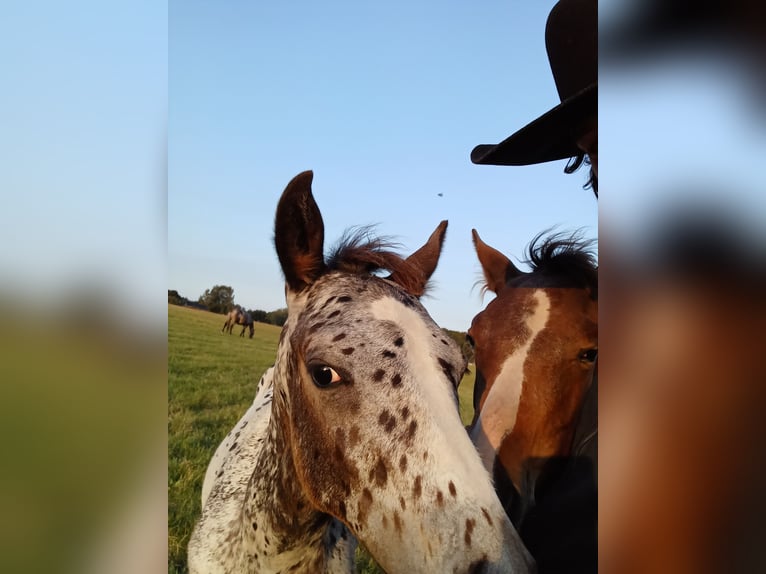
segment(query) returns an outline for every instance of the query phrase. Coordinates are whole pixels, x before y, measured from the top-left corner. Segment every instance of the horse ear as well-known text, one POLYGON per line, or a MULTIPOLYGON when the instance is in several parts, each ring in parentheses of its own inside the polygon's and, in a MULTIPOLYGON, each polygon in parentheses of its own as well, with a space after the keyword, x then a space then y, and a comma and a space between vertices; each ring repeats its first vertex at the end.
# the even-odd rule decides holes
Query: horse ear
MULTIPOLYGON (((407 264, 418 273, 418 279, 414 281, 407 281, 406 290, 416 297, 422 296, 425 291, 426 285, 437 266, 445 237, 448 224, 448 220, 442 220, 424 245, 408 257, 406 259, 407 264)), ((404 286, 403 277, 395 272, 388 278, 404 286)))
POLYGON ((316 280, 324 269, 323 247, 324 239, 324 227, 322 217, 311 191, 313 171, 304 171, 293 178, 287 186, 281 197, 277 207, 275 222, 275 245, 279 260, 289 289, 296 292, 301 291, 316 280))
POLYGON ((503 289, 508 281, 521 273, 505 255, 483 242, 475 229, 472 229, 473 242, 479 259, 488 289, 497 295, 503 289))

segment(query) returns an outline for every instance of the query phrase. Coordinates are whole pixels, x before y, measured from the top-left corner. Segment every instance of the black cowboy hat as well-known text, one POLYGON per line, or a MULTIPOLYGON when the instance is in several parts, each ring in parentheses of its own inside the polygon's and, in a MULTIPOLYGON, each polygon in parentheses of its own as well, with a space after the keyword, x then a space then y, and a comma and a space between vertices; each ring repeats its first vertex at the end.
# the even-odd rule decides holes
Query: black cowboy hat
POLYGON ((583 121, 597 114, 597 0, 561 0, 552 8, 547 21, 545 35, 547 53, 561 103, 498 144, 484 144, 476 146, 471 153, 471 161, 476 164, 505 165, 527 165, 572 157, 578 154, 574 133, 583 121))

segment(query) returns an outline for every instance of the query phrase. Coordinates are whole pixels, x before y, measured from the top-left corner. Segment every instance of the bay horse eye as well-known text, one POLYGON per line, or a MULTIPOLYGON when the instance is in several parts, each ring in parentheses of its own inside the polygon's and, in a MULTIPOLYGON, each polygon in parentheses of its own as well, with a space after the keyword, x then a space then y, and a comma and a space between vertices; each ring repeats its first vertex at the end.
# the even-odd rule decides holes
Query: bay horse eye
POLYGON ((324 365, 318 365, 310 368, 312 379, 315 385, 320 388, 325 388, 342 381, 340 375, 335 370, 328 366, 324 365))
POLYGON ((588 349, 581 352, 579 356, 580 361, 584 362, 591 363, 595 362, 598 354, 598 349, 588 349))

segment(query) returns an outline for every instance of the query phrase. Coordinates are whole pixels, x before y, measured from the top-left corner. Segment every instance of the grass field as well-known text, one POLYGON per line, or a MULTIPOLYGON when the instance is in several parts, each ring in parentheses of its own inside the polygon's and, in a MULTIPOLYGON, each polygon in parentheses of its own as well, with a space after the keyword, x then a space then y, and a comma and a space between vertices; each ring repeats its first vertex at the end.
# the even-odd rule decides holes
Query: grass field
MULTIPOLYGON (((241 327, 236 327, 232 335, 221 335, 224 316, 193 309, 168 305, 168 573, 186 573, 186 547, 195 521, 199 515, 201 486, 208 463, 218 445, 252 402, 257 384, 262 374, 275 360, 280 327, 255 322, 254 339, 238 337, 241 327)), ((466 425, 471 420, 473 373, 466 375, 460 386, 461 417, 466 425)), ((377 572, 373 562, 364 552, 358 552, 358 570, 366 574, 377 572)))

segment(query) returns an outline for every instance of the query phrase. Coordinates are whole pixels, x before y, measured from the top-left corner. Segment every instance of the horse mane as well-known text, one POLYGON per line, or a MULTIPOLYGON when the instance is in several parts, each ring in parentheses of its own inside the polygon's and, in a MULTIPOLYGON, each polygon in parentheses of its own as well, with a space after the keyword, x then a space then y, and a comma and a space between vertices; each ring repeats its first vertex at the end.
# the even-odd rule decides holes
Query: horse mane
POLYGON ((423 281, 422 272, 393 250, 401 246, 387 237, 374 236, 372 226, 357 226, 346 230, 330 251, 325 263, 328 270, 336 270, 358 275, 372 275, 378 271, 385 270, 396 276, 396 282, 402 286, 406 291, 411 293, 417 290, 417 286, 422 285, 423 281))
POLYGON ((598 269, 594 248, 596 243, 594 239, 585 240, 580 231, 568 233, 554 233, 549 229, 537 234, 527 247, 528 259, 524 261, 532 268, 532 272, 550 276, 563 276, 568 278, 575 286, 589 288, 597 299, 598 269))

